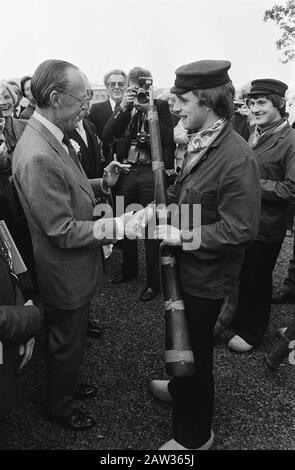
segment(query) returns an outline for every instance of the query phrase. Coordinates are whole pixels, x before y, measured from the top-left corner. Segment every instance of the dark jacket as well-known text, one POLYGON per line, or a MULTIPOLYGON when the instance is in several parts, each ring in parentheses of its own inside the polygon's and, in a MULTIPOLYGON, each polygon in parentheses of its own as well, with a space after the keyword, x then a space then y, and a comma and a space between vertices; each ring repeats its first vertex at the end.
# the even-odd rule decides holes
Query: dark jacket
POLYGON ((98 138, 94 124, 87 119, 83 118, 83 126, 86 134, 87 142, 87 146, 83 139, 77 130, 72 130, 69 134, 69 138, 74 140, 80 145, 79 158, 86 175, 90 179, 100 177, 102 177, 103 171, 103 158, 102 153, 101 142, 98 138))
POLYGON ((102 143, 103 154, 107 164, 112 160, 112 154, 113 150, 112 146, 108 143, 103 141, 103 130, 105 125, 113 113, 113 112, 109 98, 107 101, 96 103, 92 105, 88 116, 87 117, 95 126, 98 136, 102 143))
POLYGON ((36 107, 29 103, 29 105, 20 113, 19 117, 20 119, 29 120, 30 118, 33 114, 36 108, 36 107))
MULTIPOLYGON (((115 141, 114 151, 116 152, 118 160, 121 161, 125 158, 127 158, 132 139, 136 138, 136 132, 128 132, 128 127, 131 121, 131 109, 124 111, 120 109, 114 112, 105 125, 103 132, 103 142, 107 143, 111 143, 115 141)), ((161 100, 154 100, 157 109, 159 121, 161 143, 166 169, 174 168, 174 155, 175 147, 171 115, 167 101, 161 100)), ((148 124, 146 121, 145 126, 145 131, 148 132, 148 124)), ((138 117, 139 113, 137 113, 134 119, 138 117)))
POLYGON ((256 157, 260 173, 261 191, 261 213, 257 240, 271 242, 283 240, 285 236, 287 225, 287 216, 289 203, 295 201, 295 131, 291 127, 287 121, 284 128, 265 139, 261 137, 253 148, 254 153, 256 157))
POLYGON ((239 134, 247 141, 248 141, 250 134, 250 130, 248 122, 247 116, 242 115, 238 112, 235 112, 231 119, 232 125, 234 130, 239 134))
MULTIPOLYGON (((179 250, 178 256, 181 287, 186 292, 197 297, 214 299, 223 298, 229 294, 237 282, 245 247, 254 240, 257 233, 260 210, 260 187, 258 167, 251 149, 244 139, 233 130, 230 121, 201 159, 184 178, 180 172, 174 185, 168 189, 169 203, 176 202, 178 206, 185 204, 191 207, 195 204, 201 204, 201 243, 199 249, 191 250, 179 250)), ((187 224, 189 229, 183 231, 183 236, 187 236, 190 230, 197 236, 198 224, 193 220, 191 210, 187 224)))
MULTIPOLYGON (((17 364, 18 344, 25 343, 36 333, 40 326, 40 319, 39 310, 34 306, 30 306, 16 305, 16 288, 10 274, 9 269, 0 249, 0 343, 0 419, 7 415, 16 404, 17 382, 17 364)), ((0 235, 0 246, 2 246, 2 239, 0 235)))
POLYGON ((113 111, 111 105, 110 100, 105 101, 97 103, 94 103, 91 107, 89 114, 87 118, 94 124, 97 132, 98 137, 102 140, 103 130, 106 123, 113 113, 113 111))
MULTIPOLYGON (((5 170, 0 171, 0 220, 3 219, 6 223, 23 258, 26 265, 35 281, 35 274, 33 256, 31 237, 26 220, 19 198, 12 180, 11 171, 11 166, 5 170)), ((12 117, 11 122, 13 131, 15 138, 15 145, 11 148, 9 156, 10 161, 12 161, 14 149, 17 142, 20 138, 24 130, 28 123, 28 120, 18 119, 12 117)))
MULTIPOLYGON (((22 219, 23 215, 18 199, 18 198, 13 186, 11 174, 11 166, 10 164, 5 168, 0 168, 0 220, 4 219, 9 229, 15 237, 15 232, 19 219, 22 219)), ((15 136, 17 142, 21 136, 23 131, 29 121, 13 118, 11 120, 13 132, 15 136)), ((11 162, 14 149, 14 147, 8 156, 9 160, 9 164, 11 162)))

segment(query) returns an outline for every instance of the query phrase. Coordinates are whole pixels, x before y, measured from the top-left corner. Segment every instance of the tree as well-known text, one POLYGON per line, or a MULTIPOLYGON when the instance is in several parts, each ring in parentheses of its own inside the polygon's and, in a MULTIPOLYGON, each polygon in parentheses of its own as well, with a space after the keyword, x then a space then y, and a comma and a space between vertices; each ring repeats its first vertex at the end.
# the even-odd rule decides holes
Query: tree
POLYGON ((273 20, 279 27, 282 32, 281 36, 276 43, 277 48, 282 54, 281 62, 286 63, 295 59, 295 0, 288 0, 285 6, 281 5, 275 5, 269 10, 265 10, 264 21, 273 20))

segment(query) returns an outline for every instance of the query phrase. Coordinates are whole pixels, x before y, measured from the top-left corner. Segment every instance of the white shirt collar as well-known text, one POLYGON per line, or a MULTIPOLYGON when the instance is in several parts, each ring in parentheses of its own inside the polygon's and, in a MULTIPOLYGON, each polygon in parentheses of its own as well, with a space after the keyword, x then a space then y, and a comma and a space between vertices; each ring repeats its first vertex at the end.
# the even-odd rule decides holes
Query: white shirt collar
POLYGON ((36 119, 44 125, 54 136, 61 144, 61 145, 65 146, 64 145, 62 142, 63 136, 64 138, 64 133, 62 132, 60 128, 59 128, 50 121, 40 114, 35 110, 33 114, 34 118, 36 119))
POLYGON ((116 105, 116 101, 114 101, 110 96, 109 99, 112 109, 113 112, 114 110, 116 105))
POLYGON ((76 130, 80 135, 84 141, 87 147, 88 147, 87 137, 85 129, 83 123, 83 119, 82 119, 78 121, 78 125, 76 129, 76 130))

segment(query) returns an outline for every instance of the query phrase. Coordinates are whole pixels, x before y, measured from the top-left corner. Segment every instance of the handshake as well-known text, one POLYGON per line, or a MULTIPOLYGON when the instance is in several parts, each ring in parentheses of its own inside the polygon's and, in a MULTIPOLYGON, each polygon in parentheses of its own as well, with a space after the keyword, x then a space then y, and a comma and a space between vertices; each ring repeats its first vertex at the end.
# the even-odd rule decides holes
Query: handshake
POLYGON ((93 230, 93 234, 96 239, 100 240, 104 239, 109 240, 120 240, 125 237, 132 240, 144 238, 145 234, 145 228, 150 220, 153 218, 154 214, 152 207, 148 206, 136 212, 129 212, 115 218, 107 218, 105 217, 98 220, 94 223, 93 230))

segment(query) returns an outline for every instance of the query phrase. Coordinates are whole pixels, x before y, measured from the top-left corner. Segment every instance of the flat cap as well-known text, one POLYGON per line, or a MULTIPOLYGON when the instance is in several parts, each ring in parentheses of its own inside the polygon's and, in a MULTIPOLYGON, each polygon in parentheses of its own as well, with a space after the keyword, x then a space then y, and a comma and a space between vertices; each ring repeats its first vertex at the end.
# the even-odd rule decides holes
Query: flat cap
POLYGON ((252 80, 250 92, 247 94, 250 96, 257 95, 261 94, 262 95, 276 94, 284 98, 285 94, 285 93, 288 88, 288 87, 285 83, 278 80, 272 79, 258 79, 253 81, 252 80))
POLYGON ((230 61, 220 60, 200 60, 180 67, 175 71, 176 77, 174 87, 171 88, 171 93, 178 94, 183 94, 191 90, 214 88, 228 83, 230 80, 229 76, 227 72, 231 66, 230 61))

